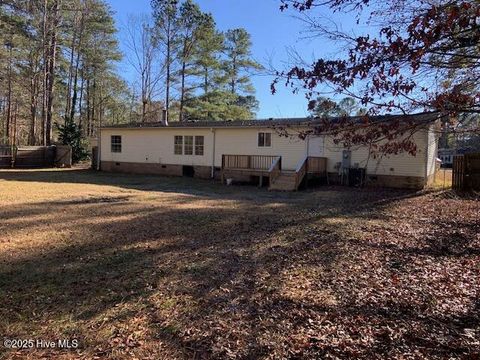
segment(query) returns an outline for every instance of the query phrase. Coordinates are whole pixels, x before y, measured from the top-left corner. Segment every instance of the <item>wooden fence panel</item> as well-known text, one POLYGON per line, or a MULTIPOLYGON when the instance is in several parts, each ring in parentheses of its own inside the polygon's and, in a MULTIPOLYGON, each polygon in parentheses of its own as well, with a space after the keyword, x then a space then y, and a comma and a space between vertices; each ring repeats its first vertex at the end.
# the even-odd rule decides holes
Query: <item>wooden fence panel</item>
POLYGON ((70 167, 72 164, 71 160, 72 154, 71 146, 66 146, 60 145, 56 146, 23 146, 13 147, 9 145, 0 145, 0 167, 30 168, 31 167, 52 167, 56 164, 62 167, 70 167))
POLYGON ((464 174, 465 169, 464 162, 464 156, 462 155, 458 155, 460 156, 455 156, 453 160, 452 173, 452 188, 456 190, 463 190, 464 184, 464 178, 465 172, 464 174))
POLYGON ((71 146, 65 145, 56 145, 56 149, 54 161, 55 166, 60 167, 68 167, 68 168, 72 166, 72 150, 71 146))
POLYGON ((480 153, 473 153, 464 155, 465 176, 464 177, 464 190, 480 190, 480 153))
POLYGON ((474 153, 454 157, 453 166, 453 174, 452 185, 453 189, 458 190, 476 190, 476 191, 480 190, 480 153, 474 153))
POLYGON ((23 147, 18 147, 15 158, 15 167, 48 167, 53 166, 53 163, 55 155, 55 150, 53 147, 35 146, 27 146, 23 147))
POLYGON ((0 145, 0 167, 11 167, 12 163, 12 147, 9 145, 0 145))

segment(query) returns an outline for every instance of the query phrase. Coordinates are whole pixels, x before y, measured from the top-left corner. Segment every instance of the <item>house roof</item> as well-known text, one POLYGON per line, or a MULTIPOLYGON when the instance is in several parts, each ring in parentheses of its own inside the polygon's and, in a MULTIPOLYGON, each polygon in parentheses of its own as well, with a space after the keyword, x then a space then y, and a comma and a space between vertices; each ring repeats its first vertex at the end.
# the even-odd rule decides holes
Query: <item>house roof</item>
MULTIPOLYGON (((272 118, 268 119, 246 120, 210 121, 187 121, 183 122, 173 121, 167 126, 160 122, 140 123, 132 123, 103 126, 102 129, 137 129, 160 128, 245 128, 252 127, 256 128, 275 127, 310 126, 321 125, 326 120, 321 118, 272 118)), ((371 116, 368 118, 370 122, 386 122, 398 120, 411 121, 422 124, 427 124, 439 118, 439 112, 425 112, 416 114, 404 115, 389 115, 371 116)), ((362 123, 365 118, 361 116, 357 116, 348 118, 354 122, 362 123)), ((336 117, 332 118, 328 118, 328 122, 339 122, 346 119, 343 117, 336 117)))

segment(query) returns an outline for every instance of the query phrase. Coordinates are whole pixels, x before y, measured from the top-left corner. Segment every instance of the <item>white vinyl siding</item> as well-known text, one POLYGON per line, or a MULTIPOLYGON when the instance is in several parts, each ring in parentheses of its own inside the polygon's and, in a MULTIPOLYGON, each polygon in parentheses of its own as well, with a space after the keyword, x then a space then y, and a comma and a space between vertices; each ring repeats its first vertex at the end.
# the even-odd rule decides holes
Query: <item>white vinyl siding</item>
POLYGON ((188 165, 211 166, 212 162, 212 147, 207 144, 213 143, 213 133, 208 129, 201 129, 162 128, 158 129, 103 129, 101 140, 101 159, 105 161, 139 163, 171 164, 188 165), (185 156, 183 150, 185 136, 204 136, 204 155, 185 156), (110 136, 114 134, 118 134, 122 136, 122 153, 112 153, 110 147, 110 136), (181 146, 182 150, 182 154, 175 154, 175 137, 178 136, 182 138, 182 142, 181 146))
POLYGON ((236 155, 259 155, 282 156, 282 169, 287 170, 295 170, 298 163, 306 153, 306 142, 296 137, 281 137, 270 129, 240 128, 231 129, 227 128, 220 128, 216 130, 216 153, 215 162, 216 166, 221 166, 221 154, 236 155), (265 132, 271 133, 271 147, 258 147, 258 133, 265 132))
MULTIPOLYGON (((200 128, 171 128, 133 129, 103 129, 101 141, 101 157, 103 161, 189 165, 212 166, 213 151, 215 147, 215 167, 221 167, 222 161, 222 154, 235 155, 261 155, 282 156, 282 170, 295 170, 298 164, 307 153, 307 142, 296 137, 281 137, 270 129, 248 128, 218 128, 214 129, 200 128), (186 144, 185 137, 192 137, 192 156, 175 154, 175 136, 183 137, 183 151, 186 144), (112 135, 122 136, 122 153, 111 152, 110 139, 112 135), (262 132, 271 132, 271 147, 258 147, 258 135, 262 132), (196 143, 199 136, 203 136, 203 156, 201 152, 200 140, 196 143), (214 132, 217 141, 213 147, 214 132)), ((367 167, 367 174, 425 177, 427 165, 435 155, 428 150, 427 155, 427 131, 421 131, 414 135, 418 150, 416 156, 405 154, 386 156, 381 156, 377 158, 369 157, 367 147, 358 147, 352 148, 352 166, 357 163, 361 167, 367 167)), ((309 147, 316 150, 310 155, 328 157, 328 172, 336 173, 335 164, 341 161, 343 147, 334 144, 330 137, 322 137, 309 147)), ((428 148, 433 150, 437 142, 435 138, 431 135, 428 148)))
MULTIPOLYGON (((352 155, 351 166, 358 164, 359 167, 367 167, 367 175, 387 175, 425 177, 426 145, 426 131, 420 131, 415 134, 413 138, 417 145, 417 152, 415 156, 410 155, 406 153, 402 153, 397 155, 381 155, 377 157, 369 156, 368 147, 364 146, 351 148, 352 155)), ((323 156, 328 158, 328 171, 332 173, 339 172, 335 167, 336 164, 342 161, 342 151, 345 149, 340 145, 334 144, 332 138, 326 137, 323 156)))

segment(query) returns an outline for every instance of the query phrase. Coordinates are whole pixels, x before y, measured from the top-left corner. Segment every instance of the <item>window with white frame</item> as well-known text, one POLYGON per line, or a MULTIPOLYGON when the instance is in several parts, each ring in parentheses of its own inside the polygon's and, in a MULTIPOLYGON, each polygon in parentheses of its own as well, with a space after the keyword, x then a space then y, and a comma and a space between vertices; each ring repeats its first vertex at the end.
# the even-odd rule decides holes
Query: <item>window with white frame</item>
POLYGON ((192 136, 184 136, 184 155, 193 155, 194 139, 194 137, 192 136))
POLYGON ((174 155, 194 155, 204 156, 204 136, 192 136, 189 135, 185 136, 174 136, 174 155))
POLYGON ((271 133, 267 132, 259 132, 258 135, 258 147, 271 147, 271 133))
POLYGON ((204 136, 195 136, 195 155, 198 155, 203 156, 204 154, 204 136))
POLYGON ((122 149, 122 137, 118 135, 112 135, 111 138, 111 152, 114 153, 121 153, 122 149))
POLYGON ((174 139, 174 154, 177 155, 182 155, 183 153, 183 136, 175 136, 174 139))

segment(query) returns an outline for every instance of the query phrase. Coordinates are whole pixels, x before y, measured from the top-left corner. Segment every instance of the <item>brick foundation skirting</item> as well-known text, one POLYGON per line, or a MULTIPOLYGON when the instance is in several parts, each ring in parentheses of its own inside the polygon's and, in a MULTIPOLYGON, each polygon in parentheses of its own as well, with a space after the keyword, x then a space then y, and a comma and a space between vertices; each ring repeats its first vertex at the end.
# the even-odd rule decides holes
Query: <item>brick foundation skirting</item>
MULTIPOLYGON (((405 189, 413 189, 418 190, 423 189, 426 185, 425 178, 421 177, 410 176, 388 175, 381 175, 367 174, 367 186, 378 187, 398 188, 405 189)), ((328 173, 329 182, 332 184, 340 184, 340 176, 336 173, 328 173)))
MULTIPOLYGON (((101 171, 137 174, 155 175, 172 176, 183 176, 184 172, 184 165, 168 164, 138 163, 123 162, 101 161, 101 171)), ((207 166, 193 166, 193 176, 197 178, 207 179, 211 179, 211 167, 207 166)))
MULTIPOLYGON (((101 171, 137 174, 157 175, 170 176, 184 176, 184 165, 168 164, 136 163, 123 162, 101 161, 101 171)), ((423 177, 388 175, 367 175, 367 186, 389 187, 394 188, 417 189, 422 189, 426 186, 426 182, 423 177)), ((193 166, 193 176, 197 178, 207 179, 211 178, 211 166, 193 166)), ((328 173, 329 184, 340 184, 340 178, 337 173, 328 173)), ((247 181, 252 180, 250 176, 239 178, 237 174, 234 178, 238 181, 247 181)), ((220 171, 217 169, 214 175, 215 180, 220 180, 220 171)))

